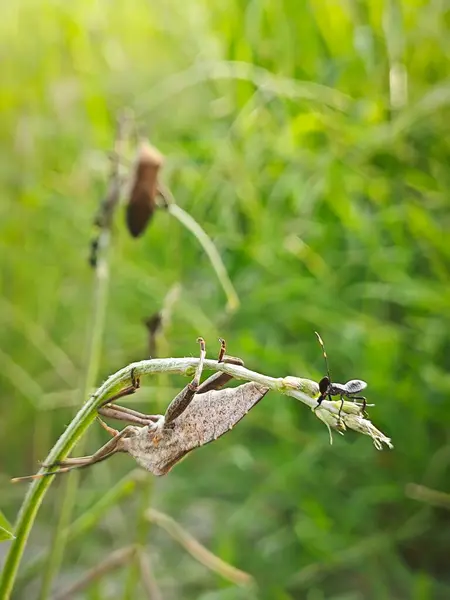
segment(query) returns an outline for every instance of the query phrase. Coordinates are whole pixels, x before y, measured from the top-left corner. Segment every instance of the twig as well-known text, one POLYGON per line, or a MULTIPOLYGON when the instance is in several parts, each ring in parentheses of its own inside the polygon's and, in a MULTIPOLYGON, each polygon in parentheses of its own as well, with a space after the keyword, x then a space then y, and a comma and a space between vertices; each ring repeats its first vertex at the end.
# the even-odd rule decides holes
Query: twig
POLYGON ((110 554, 101 562, 87 572, 82 579, 76 582, 55 596, 53 600, 70 600, 74 595, 88 587, 92 583, 102 577, 106 574, 127 564, 135 555, 137 551, 137 545, 132 545, 115 551, 110 554))
MULTIPOLYGON (((105 514, 123 500, 131 495, 136 493, 137 489, 147 478, 146 472, 140 469, 135 469, 120 480, 111 488, 101 495, 98 501, 92 505, 72 523, 68 526, 64 533, 65 538, 68 542, 72 542, 84 535, 95 527, 105 514)), ((16 586, 22 585, 28 581, 40 571, 42 566, 48 555, 49 551, 44 550, 34 556, 30 562, 26 564, 19 574, 19 582, 16 586)))
MULTIPOLYGON (((153 488, 153 479, 148 475, 142 489, 137 508, 135 525, 136 529, 135 537, 135 541, 143 547, 148 545, 147 538, 149 537, 150 525, 145 516, 145 511, 151 504, 151 496, 153 488)), ((157 334, 163 336, 165 330, 170 323, 173 305, 178 298, 180 289, 179 284, 175 284, 169 291, 164 299, 162 307, 158 314, 160 318, 157 334)), ((130 564, 127 575, 123 600, 134 600, 136 597, 138 584, 140 579, 141 566, 137 556, 137 560, 130 564)), ((150 349, 150 357, 156 357, 156 332, 150 332, 150 346, 154 346, 154 350, 150 349)), ((158 383, 161 384, 166 375, 160 375, 158 383)))
POLYGON ((163 600, 162 594, 159 588, 155 577, 153 571, 150 558, 145 552, 144 548, 140 548, 137 555, 137 559, 139 564, 142 585, 146 593, 149 600, 163 600))
POLYGON ((227 298, 227 309, 232 312, 239 307, 240 302, 238 296, 230 279, 219 252, 210 238, 194 218, 180 207, 177 204, 170 190, 165 187, 160 187, 159 193, 163 200, 165 208, 174 217, 187 229, 194 235, 207 255, 227 298))
POLYGON ((145 514, 148 520, 156 524, 161 527, 193 556, 198 561, 209 569, 238 585, 247 585, 253 583, 253 577, 249 574, 232 566, 218 557, 207 549, 178 523, 168 515, 153 509, 148 509, 145 514))
POLYGON ((450 509, 450 494, 429 488, 425 486, 413 483, 408 483, 405 488, 405 493, 407 497, 422 502, 435 506, 450 509))
POLYGON ((169 290, 164 299, 162 307, 159 311, 155 313, 145 320, 144 323, 148 331, 148 354, 149 358, 156 358, 158 355, 158 346, 159 338, 163 337, 164 332, 170 323, 172 315, 173 306, 178 300, 181 289, 180 283, 175 283, 169 290))

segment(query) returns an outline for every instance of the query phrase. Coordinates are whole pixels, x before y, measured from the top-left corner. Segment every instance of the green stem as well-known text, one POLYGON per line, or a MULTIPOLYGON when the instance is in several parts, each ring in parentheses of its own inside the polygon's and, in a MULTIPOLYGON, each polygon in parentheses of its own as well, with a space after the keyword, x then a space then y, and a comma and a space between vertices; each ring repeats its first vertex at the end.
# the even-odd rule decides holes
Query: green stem
MULTIPOLYGON (((139 488, 147 481, 146 472, 140 469, 136 469, 128 474, 112 487, 100 496, 99 500, 92 505, 81 515, 76 520, 70 524, 65 533, 67 541, 73 542, 93 529, 109 510, 116 506, 126 498, 136 493, 139 488)), ((19 581, 16 585, 16 593, 20 593, 20 586, 24 585, 41 571, 43 563, 47 560, 48 555, 48 551, 44 550, 42 552, 33 557, 31 561, 27 563, 25 567, 19 575, 19 581)))
POLYGON ((211 239, 196 221, 186 212, 175 203, 170 202, 167 206, 168 212, 173 216, 194 235, 201 245, 208 257, 220 283, 227 297, 227 309, 233 311, 237 309, 240 302, 237 294, 229 277, 220 255, 211 239))
MULTIPOLYGON (((100 243, 103 251, 95 272, 93 303, 92 311, 88 326, 88 339, 83 379, 80 389, 79 405, 81 405, 94 387, 99 371, 101 355, 102 339, 104 329, 109 283, 109 250, 110 234, 109 230, 102 230, 100 243)), ((62 562, 67 538, 67 529, 71 520, 80 474, 76 470, 68 476, 61 494, 59 518, 55 529, 45 570, 43 574, 41 588, 39 596, 40 600, 46 600, 50 593, 52 582, 58 572, 62 562)), ((81 444, 80 452, 83 453, 84 439, 81 444)))
MULTIPOLYGON (((0 599, 9 600, 25 547, 29 535, 38 511, 44 497, 55 476, 48 476, 33 481, 22 505, 17 520, 15 530, 16 539, 12 541, 4 566, 0 583, 0 599)), ((101 400, 92 396, 82 407, 62 435, 58 440, 46 459, 45 463, 50 464, 65 458, 81 438, 96 416, 96 409, 101 400)), ((39 473, 45 473, 46 469, 42 468, 39 473)))
POLYGON ((150 508, 146 511, 146 516, 149 521, 155 523, 161 527, 187 551, 198 561, 209 569, 238 585, 248 585, 254 583, 252 576, 245 572, 231 565, 212 553, 178 523, 169 516, 164 513, 150 508))
MULTIPOLYGON (((80 404, 84 401, 95 384, 98 374, 100 365, 102 338, 104 330, 109 283, 109 263, 112 219, 120 199, 120 157, 122 153, 128 119, 124 111, 118 118, 115 142, 108 188, 106 197, 100 205, 100 218, 99 222, 101 228, 97 242, 98 253, 95 271, 93 303, 88 333, 88 340, 83 380, 80 389, 80 404)), ((44 600, 48 597, 53 579, 57 573, 61 564, 66 543, 66 531, 71 518, 74 501, 79 482, 79 472, 74 472, 68 479, 62 494, 60 515, 55 529, 47 564, 43 576, 39 599, 44 600)))

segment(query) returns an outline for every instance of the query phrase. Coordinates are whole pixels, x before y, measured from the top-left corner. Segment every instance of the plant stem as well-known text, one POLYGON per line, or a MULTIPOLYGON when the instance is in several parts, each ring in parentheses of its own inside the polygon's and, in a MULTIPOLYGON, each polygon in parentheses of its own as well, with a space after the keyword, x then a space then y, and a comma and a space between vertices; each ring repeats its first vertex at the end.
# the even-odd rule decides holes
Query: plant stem
POLYGON ((231 565, 212 553, 178 523, 169 516, 164 513, 150 508, 146 513, 147 519, 161 527, 201 564, 237 585, 248 585, 254 582, 251 575, 231 565))
POLYGON ((138 557, 142 586, 147 596, 151 600, 163 600, 162 594, 158 586, 153 570, 150 557, 146 553, 144 548, 139 548, 137 557, 138 557))
POLYGON ((74 597, 77 593, 82 591, 106 574, 123 566, 133 559, 138 551, 137 545, 131 545, 124 548, 114 551, 98 564, 85 573, 82 579, 72 584, 55 597, 55 600, 67 600, 74 597))
MULTIPOLYGON (((102 336, 104 331, 109 282, 109 260, 108 262, 110 234, 109 230, 105 230, 101 233, 103 253, 95 272, 93 306, 88 331, 88 340, 83 380, 80 390, 80 396, 79 405, 83 402, 95 384, 99 372, 102 344, 102 336)), ((40 600, 46 600, 49 596, 53 579, 58 572, 63 559, 67 536, 67 529, 71 519, 73 509, 80 476, 80 472, 76 471, 68 476, 61 494, 59 518, 54 533, 46 565, 42 579, 41 587, 39 596, 40 600)), ((79 452, 83 453, 84 439, 79 452)))
MULTIPOLYGON (((112 487, 102 494, 100 498, 73 522, 69 525, 65 533, 66 539, 71 542, 90 531, 102 518, 111 508, 116 506, 123 500, 133 494, 135 494, 140 487, 147 482, 147 473, 139 468, 129 473, 112 487)), ((19 576, 19 581, 21 586, 25 585, 28 581, 37 575, 48 556, 49 551, 44 550, 32 558, 27 564, 19 576)), ((18 584, 16 584, 16 591, 18 588, 18 584)))
MULTIPOLYGON (((137 375, 160 373, 185 373, 192 370, 198 362, 199 358, 183 358, 181 359, 158 359, 143 361, 129 365, 111 376, 85 403, 80 409, 54 446, 47 457, 44 464, 51 464, 64 459, 71 451, 95 419, 97 407, 124 382, 130 380, 131 370, 135 366, 137 375)), ((16 537, 11 543, 4 566, 0 583, 0 599, 8 600, 11 594, 28 537, 43 499, 54 478, 50 475, 33 481, 19 512, 14 532, 16 537)), ((204 364, 205 369, 232 371, 240 378, 263 381, 269 382, 278 380, 254 373, 244 368, 207 359, 204 364)), ((42 467, 38 473, 46 473, 46 468, 42 467)))
MULTIPOLYGON (((319 388, 317 383, 309 379, 293 377, 275 378, 248 369, 242 366, 210 359, 204 359, 204 370, 211 370, 224 372, 239 380, 252 381, 295 398, 312 408, 317 405, 316 397, 319 393, 319 388)), ((129 384, 133 370, 135 377, 160 373, 174 373, 192 376, 200 359, 192 357, 167 358, 144 360, 129 364, 112 375, 98 388, 93 397, 96 405, 125 385, 129 384)), ((337 415, 339 409, 335 407, 335 403, 324 400, 321 405, 337 415)))
MULTIPOLYGON (((95 270, 92 311, 88 328, 87 348, 79 401, 81 405, 95 384, 99 372, 109 286, 109 266, 111 234, 111 228, 115 212, 120 199, 120 158, 123 153, 123 149, 128 119, 124 112, 117 120, 117 128, 106 197, 100 205, 101 216, 99 222, 101 226, 97 241, 98 246, 96 261, 94 262, 95 270)), ((55 529, 47 564, 43 576, 39 599, 44 600, 49 596, 52 582, 58 571, 63 558, 66 541, 66 531, 70 521, 79 482, 79 473, 75 472, 70 475, 62 492, 60 515, 55 529)))
MULTIPOLYGON (((95 269, 95 277, 93 307, 88 340, 88 347, 80 403, 84 401, 95 383, 99 368, 101 352, 101 341, 104 329, 109 279, 109 257, 112 219, 120 198, 120 157, 122 153, 127 124, 127 116, 124 112, 118 119, 113 159, 111 165, 107 194, 100 207, 101 215, 101 230, 97 241, 99 251, 98 262, 95 269)), ((46 477, 33 482, 19 512, 16 525, 16 538, 9 550, 0 582, 0 599, 7 600, 11 593, 25 546, 39 507, 46 492, 51 483, 52 477, 46 477)), ((68 479, 64 492, 59 520, 55 530, 52 546, 42 584, 40 598, 45 599, 48 595, 52 580, 60 565, 65 543, 65 532, 71 516, 73 501, 78 483, 78 473, 68 479)), ((60 460, 67 455, 96 416, 89 400, 79 411, 67 429, 57 442, 46 460, 47 464, 60 460)))
POLYGON ((167 206, 168 212, 173 216, 194 235, 201 245, 208 257, 220 283, 227 297, 227 310, 232 311, 237 309, 240 302, 237 294, 229 277, 220 255, 212 241, 206 233, 192 216, 187 213, 174 202, 170 202, 167 206))
MULTIPOLYGON (((4 566, 0 583, 0 599, 8 600, 12 591, 17 572, 26 544, 30 532, 38 511, 46 492, 53 480, 53 475, 33 481, 22 505, 17 520, 15 530, 16 539, 11 544, 4 566)), ((83 435, 96 416, 95 411, 96 401, 92 398, 83 406, 58 440, 46 459, 46 463, 52 463, 66 457, 83 435)), ((45 472, 45 468, 41 468, 41 472, 45 472)))

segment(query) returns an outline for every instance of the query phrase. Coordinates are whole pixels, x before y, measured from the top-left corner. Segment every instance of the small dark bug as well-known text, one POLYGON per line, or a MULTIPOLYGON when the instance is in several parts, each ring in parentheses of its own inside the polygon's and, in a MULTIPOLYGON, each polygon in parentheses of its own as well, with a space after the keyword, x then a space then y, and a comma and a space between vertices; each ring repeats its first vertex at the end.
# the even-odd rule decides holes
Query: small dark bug
POLYGON ((340 418, 345 398, 352 400, 363 400, 362 411, 364 413, 366 406, 366 397, 356 395, 367 387, 367 382, 360 380, 351 380, 344 384, 336 383, 332 383, 327 357, 323 341, 318 332, 315 332, 322 350, 327 370, 327 375, 320 380, 319 385, 320 396, 317 401, 318 403, 317 408, 327 396, 330 401, 332 401, 332 396, 340 396, 341 403, 338 415, 340 418))

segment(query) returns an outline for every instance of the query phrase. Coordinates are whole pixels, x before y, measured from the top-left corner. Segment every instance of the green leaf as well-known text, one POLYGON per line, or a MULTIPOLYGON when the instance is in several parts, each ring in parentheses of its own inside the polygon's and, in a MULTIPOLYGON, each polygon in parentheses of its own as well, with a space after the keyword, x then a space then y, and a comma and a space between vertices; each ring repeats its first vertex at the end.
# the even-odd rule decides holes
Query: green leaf
POLYGON ((11 526, 1 511, 0 512, 0 542, 2 542, 8 540, 14 539, 15 536, 11 533, 12 528, 11 526))

